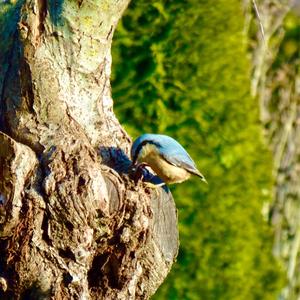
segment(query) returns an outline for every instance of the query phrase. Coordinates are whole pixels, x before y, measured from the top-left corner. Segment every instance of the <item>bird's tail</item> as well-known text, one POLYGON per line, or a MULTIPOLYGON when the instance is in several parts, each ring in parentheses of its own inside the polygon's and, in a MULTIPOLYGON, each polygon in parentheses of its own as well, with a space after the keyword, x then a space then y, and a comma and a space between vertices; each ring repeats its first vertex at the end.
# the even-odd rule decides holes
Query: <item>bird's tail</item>
POLYGON ((207 184, 208 184, 208 183, 204 176, 199 170, 196 169, 191 172, 191 173, 199 177, 200 177, 201 180, 207 184))

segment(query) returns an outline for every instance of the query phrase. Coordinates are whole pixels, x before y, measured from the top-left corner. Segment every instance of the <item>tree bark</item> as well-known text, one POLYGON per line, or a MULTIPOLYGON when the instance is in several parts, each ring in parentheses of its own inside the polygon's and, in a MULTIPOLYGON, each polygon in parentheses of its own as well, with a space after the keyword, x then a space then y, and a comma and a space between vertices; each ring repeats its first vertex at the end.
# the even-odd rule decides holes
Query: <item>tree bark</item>
POLYGON ((120 17, 128 4, 129 0, 64 0, 26 0, 23 5, 17 4, 10 12, 4 30, 0 31, 0 88, 1 92, 0 113, 0 254, 0 299, 147 299, 154 293, 167 275, 177 254, 178 244, 177 217, 174 201, 167 188, 154 190, 147 188, 143 183, 135 184, 130 177, 130 161, 127 156, 129 152, 130 139, 114 115, 110 87, 111 56, 110 51, 113 33, 120 17))

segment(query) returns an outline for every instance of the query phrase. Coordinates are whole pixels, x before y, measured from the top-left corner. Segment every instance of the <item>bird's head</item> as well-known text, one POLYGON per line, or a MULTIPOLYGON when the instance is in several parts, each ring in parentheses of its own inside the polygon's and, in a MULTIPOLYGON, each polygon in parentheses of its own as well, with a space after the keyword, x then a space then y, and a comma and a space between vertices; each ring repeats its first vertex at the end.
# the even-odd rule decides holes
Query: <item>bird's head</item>
POLYGON ((160 139, 158 136, 160 135, 152 134, 143 134, 135 140, 132 146, 131 150, 131 154, 132 164, 135 165, 138 160, 140 155, 141 155, 143 148, 150 145, 155 148, 159 149, 160 147, 160 139))

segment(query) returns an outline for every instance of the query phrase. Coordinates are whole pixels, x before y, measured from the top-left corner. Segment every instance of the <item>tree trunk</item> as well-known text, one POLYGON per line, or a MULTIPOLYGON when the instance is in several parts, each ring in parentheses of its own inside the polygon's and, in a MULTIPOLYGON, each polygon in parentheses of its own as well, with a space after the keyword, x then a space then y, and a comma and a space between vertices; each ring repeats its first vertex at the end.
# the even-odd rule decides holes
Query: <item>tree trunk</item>
POLYGON ((117 23, 129 0, 110 1, 104 0, 56 0, 26 0, 22 6, 18 3, 6 13, 5 27, 0 30, 0 117, 0 254, 0 299, 148 299, 163 281, 176 257, 178 246, 177 217, 173 198, 167 189, 150 190, 142 183, 134 184, 129 175, 131 161, 127 158, 131 141, 114 116, 110 89, 111 47, 112 36, 117 23))
POLYGON ((300 208, 299 204, 300 198, 299 182, 300 172, 300 129, 299 116, 300 110, 299 95, 300 91, 299 86, 300 79, 299 66, 299 55, 288 60, 279 60, 275 64, 279 52, 284 40, 285 32, 283 25, 284 19, 297 2, 293 0, 263 0, 258 3, 260 20, 264 28, 264 40, 261 36, 261 32, 258 28, 257 36, 254 43, 253 56, 253 74, 252 87, 253 93, 259 97, 260 104, 261 120, 264 125, 267 140, 273 153, 275 185, 274 192, 274 201, 269 209, 269 217, 275 229, 274 253, 284 264, 287 277, 286 285, 280 294, 280 299, 289 300, 299 299, 300 295, 299 287, 300 283, 300 274, 297 270, 300 263, 300 208))

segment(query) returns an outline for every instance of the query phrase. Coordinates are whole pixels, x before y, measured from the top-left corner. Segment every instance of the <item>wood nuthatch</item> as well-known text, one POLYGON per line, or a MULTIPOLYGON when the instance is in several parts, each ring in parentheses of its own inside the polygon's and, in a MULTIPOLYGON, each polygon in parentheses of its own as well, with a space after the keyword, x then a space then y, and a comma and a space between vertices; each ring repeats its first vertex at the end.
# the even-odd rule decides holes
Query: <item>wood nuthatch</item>
POLYGON ((157 134, 143 134, 134 141, 131 150, 131 156, 133 165, 145 164, 151 167, 152 170, 167 184, 179 183, 188 179, 192 175, 199 176, 201 180, 207 183, 204 177, 197 168, 193 160, 182 146, 175 140, 169 136, 157 134))

